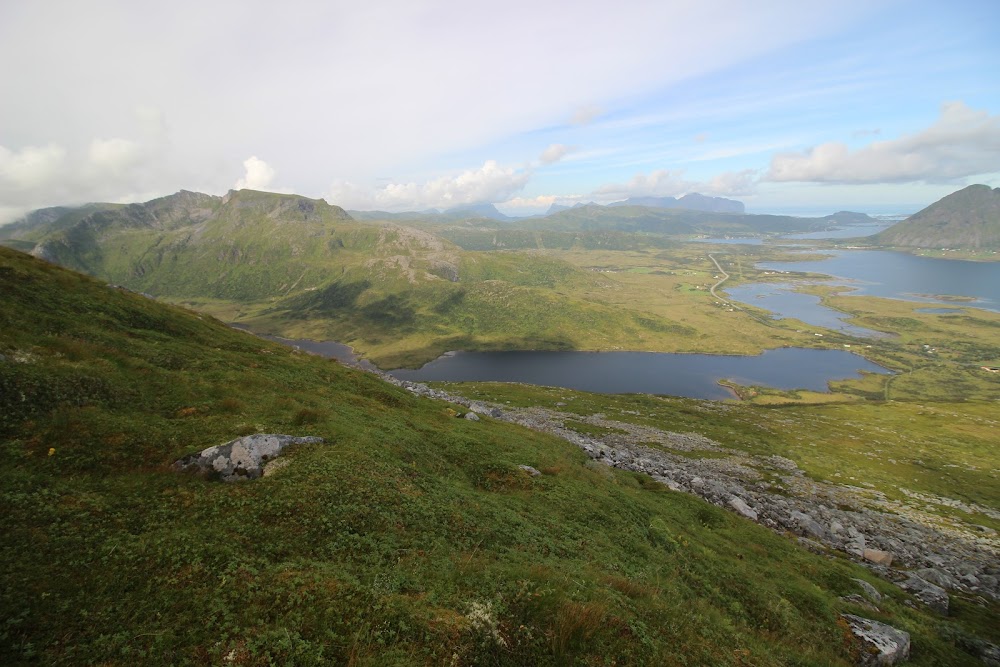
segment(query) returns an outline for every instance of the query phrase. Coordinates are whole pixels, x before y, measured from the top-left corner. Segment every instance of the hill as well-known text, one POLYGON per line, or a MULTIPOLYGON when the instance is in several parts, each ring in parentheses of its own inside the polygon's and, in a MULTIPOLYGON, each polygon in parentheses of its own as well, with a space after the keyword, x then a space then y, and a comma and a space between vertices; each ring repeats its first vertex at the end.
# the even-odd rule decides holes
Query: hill
POLYGON ((508 216, 499 211, 492 203, 456 206, 443 211, 436 209, 421 211, 391 212, 375 210, 351 210, 347 212, 357 220, 384 222, 391 221, 408 224, 427 225, 453 225, 479 221, 492 223, 497 222, 506 222, 516 219, 508 216))
POLYGON ((985 185, 972 185, 945 197, 899 223, 868 239, 871 243, 884 246, 907 247, 929 249, 951 248, 956 249, 973 249, 1000 248, 1000 188, 991 188, 985 185))
POLYGON ((592 204, 561 210, 543 217, 522 219, 512 222, 507 228, 558 231, 604 232, 613 231, 678 236, 697 234, 734 234, 755 235, 802 232, 822 230, 838 224, 872 221, 866 214, 841 212, 818 218, 808 218, 780 215, 715 212, 647 205, 631 205, 621 202, 607 206, 592 204))
POLYGON ((421 363, 451 349, 591 349, 626 340, 648 345, 693 342, 696 331, 663 317, 649 315, 636 305, 598 303, 588 295, 605 291, 609 279, 550 257, 468 252, 428 232, 392 224, 358 223, 339 207, 305 197, 241 190, 222 197, 183 192, 150 202, 92 212, 73 221, 41 219, 34 226, 18 227, 15 242, 35 255, 139 292, 191 305, 267 333, 339 341, 356 346, 384 367, 421 363))
MULTIPOLYGON (((189 311, 172 307, 0 247, 0 447, 3 453, 4 568, 0 572, 0 660, 5 664, 158 664, 553 665, 577 664, 850 665, 859 655, 838 614, 861 611, 911 632, 915 665, 977 663, 958 648, 977 607, 958 607, 959 620, 933 617, 900 591, 840 558, 812 555, 796 543, 687 494, 671 492, 645 475, 616 471, 594 462, 565 441, 484 416, 479 422, 454 418, 456 406, 419 396, 328 360, 301 355, 189 311), (326 444, 298 446, 282 470, 255 481, 227 485, 177 473, 169 465, 185 454, 257 431, 320 436, 326 444), (854 579, 864 578, 885 595, 876 613, 838 597, 860 590, 854 579), (530 465, 543 473, 532 478, 517 466, 530 465)), ((701 401, 681 401, 680 409, 703 413, 701 401)))
POLYGON ((622 201, 608 204, 612 207, 623 206, 643 206, 653 208, 683 209, 719 213, 734 213, 741 214, 745 212, 745 207, 743 203, 738 201, 719 197, 713 197, 702 195, 698 193, 689 193, 679 198, 669 197, 632 197, 622 201))

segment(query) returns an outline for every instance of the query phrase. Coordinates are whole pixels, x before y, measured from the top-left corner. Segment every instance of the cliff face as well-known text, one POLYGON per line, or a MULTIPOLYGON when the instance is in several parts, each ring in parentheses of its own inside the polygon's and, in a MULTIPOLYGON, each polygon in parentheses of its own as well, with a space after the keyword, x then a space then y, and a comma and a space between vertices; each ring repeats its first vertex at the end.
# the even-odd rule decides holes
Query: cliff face
POLYGON ((945 197, 905 220, 873 237, 871 241, 880 245, 925 248, 958 248, 969 249, 1000 248, 1000 188, 991 188, 985 185, 972 185, 945 197))

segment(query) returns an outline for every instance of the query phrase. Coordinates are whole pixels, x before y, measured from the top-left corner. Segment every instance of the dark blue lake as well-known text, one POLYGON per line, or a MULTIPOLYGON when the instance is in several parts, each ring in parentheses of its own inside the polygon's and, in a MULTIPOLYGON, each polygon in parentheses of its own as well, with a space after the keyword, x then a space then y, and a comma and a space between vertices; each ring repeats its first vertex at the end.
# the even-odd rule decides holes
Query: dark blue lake
POLYGON ((433 381, 486 381, 517 382, 601 393, 642 393, 671 395, 707 399, 732 399, 732 394, 717 381, 727 379, 743 385, 760 385, 782 389, 806 389, 816 391, 828 391, 828 381, 860 377, 860 371, 887 373, 885 369, 845 350, 824 350, 797 348, 783 348, 767 351, 757 356, 741 356, 639 352, 512 351, 508 352, 455 352, 446 354, 417 370, 400 369, 390 373, 400 379, 422 382, 433 381))
POLYGON ((732 238, 701 238, 693 239, 695 242, 728 245, 763 245, 763 237, 734 237, 732 238))
POLYGON ((780 238, 789 239, 834 239, 857 238, 873 235, 886 229, 896 223, 895 219, 890 221, 874 221, 870 223, 858 224, 846 226, 820 231, 784 235, 780 238))
POLYGON ((856 289, 855 293, 891 298, 940 303, 948 303, 947 299, 934 298, 938 296, 968 297, 976 300, 960 304, 996 311, 1000 310, 1000 262, 978 262, 922 257, 899 252, 870 250, 833 251, 829 259, 794 262, 762 262, 759 267, 768 270, 820 273, 847 280, 844 284, 856 289))
POLYGON ((822 305, 818 296, 795 292, 796 285, 789 283, 749 283, 726 289, 726 293, 731 299, 770 311, 774 319, 794 318, 809 324, 843 332, 852 335, 864 337, 879 337, 885 335, 880 332, 850 324, 846 320, 849 315, 822 305))

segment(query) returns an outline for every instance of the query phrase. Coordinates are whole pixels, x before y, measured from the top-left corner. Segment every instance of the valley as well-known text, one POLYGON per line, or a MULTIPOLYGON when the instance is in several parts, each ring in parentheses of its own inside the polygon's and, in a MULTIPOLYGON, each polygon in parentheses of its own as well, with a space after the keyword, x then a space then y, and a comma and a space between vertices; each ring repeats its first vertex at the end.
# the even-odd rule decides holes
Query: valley
MULTIPOLYGON (((40 597, 84 609, 71 643, 41 629, 15 630, 13 636, 39 643, 47 658, 129 652, 199 661, 259 650, 294 661, 349 656, 359 664, 434 662, 446 651, 469 663, 553 662, 596 650, 633 664, 669 663, 667 647, 680 640, 705 664, 742 664, 716 649, 720 635, 745 646, 754 664, 789 664, 793 654, 773 633, 826 633, 808 664, 849 664, 856 649, 833 619, 840 612, 863 611, 912 633, 915 664, 973 664, 978 648, 1000 640, 993 626, 1000 596, 1000 504, 993 409, 1000 394, 1000 347, 990 278, 884 292, 822 272, 852 252, 819 240, 787 243, 779 233, 816 222, 783 218, 764 236, 716 239, 690 226, 708 213, 623 211, 622 229, 585 229, 580 209, 555 213, 559 223, 429 219, 359 220, 322 200, 241 190, 222 197, 183 193, 145 204, 54 213, 7 229, 5 243, 45 261, 4 249, 3 434, 16 484, 6 497, 21 555, 44 524, 95 525, 101 515, 133 526, 130 538, 93 529, 92 542, 69 527, 41 547, 55 567, 98 559, 133 578, 139 566, 206 594, 164 618, 176 630, 140 640, 110 635, 115 596, 132 596, 109 579, 88 581, 103 592, 86 604, 73 583, 50 584, 50 565, 16 556, 9 577, 24 579, 40 597), (183 453, 240 435, 268 432, 317 435, 336 444, 296 450, 285 474, 228 492, 196 480, 180 482, 165 467, 183 453), (526 357, 538 384, 409 380, 423 364, 454 350, 495 354, 499 368, 514 368, 502 355, 552 354, 552 370, 526 357), (546 386, 583 371, 588 357, 608 363, 595 390, 622 377, 677 375, 678 389, 627 388, 617 395, 546 386), (298 635, 279 652, 246 638, 247 629, 266 627, 262 610, 274 604, 298 617, 298 635), (846 359, 848 374, 785 382, 736 369, 746 360, 783 373, 815 373, 819 357, 846 359), (697 381, 639 355, 645 351, 714 363, 704 394, 689 394, 697 381), (676 603, 702 609, 713 630, 667 629, 679 618, 676 603), (873 612, 849 593, 858 577, 876 581, 884 597, 873 612), (42 479, 58 488, 59 505, 37 516, 29 513, 42 479), (802 566, 813 580, 807 594, 732 581, 778 581, 796 588, 802 566), (232 579, 252 587, 208 607, 208 591, 232 579), (778 315, 765 307, 771 289, 795 296, 778 315), (208 516, 238 509, 250 522, 224 527, 208 516), (235 543, 252 556, 244 565, 223 566, 235 543), (150 488, 124 505, 120 493, 134 493, 137 474, 150 488), (184 521, 190 507, 212 529, 194 529, 184 521), (46 263, 89 272, 108 286, 46 263), (32 303, 51 304, 41 319, 30 313, 32 303), (340 359, 357 371, 291 347, 340 359), (208 635, 192 631, 209 614, 208 635), (96 618, 101 637, 82 629, 96 618), (150 517, 130 524, 123 511, 150 517)), ((66 615, 49 605, 8 598, 3 606, 37 627, 66 615)), ((174 593, 145 587, 149 614, 162 614, 174 593)), ((147 614, 142 626, 164 627, 147 614)))
POLYGON ((1000 667, 1000 68, 1000 2, 674 2, 492 3, 439 0, 137 3, 0 1, 0 593, 0 667, 1000 667))

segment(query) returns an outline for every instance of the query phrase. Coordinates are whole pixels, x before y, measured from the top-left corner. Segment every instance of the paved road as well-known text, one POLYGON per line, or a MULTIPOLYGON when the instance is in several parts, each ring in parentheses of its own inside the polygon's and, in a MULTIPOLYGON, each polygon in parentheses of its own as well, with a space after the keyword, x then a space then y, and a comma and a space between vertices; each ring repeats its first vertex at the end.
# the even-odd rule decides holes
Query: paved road
POLYGON ((725 299, 718 295, 715 290, 727 280, 730 278, 730 275, 723 270, 717 260, 710 254, 708 256, 713 262, 723 277, 720 280, 710 287, 710 292, 713 297, 721 301, 731 307, 733 307, 733 305, 725 299))

